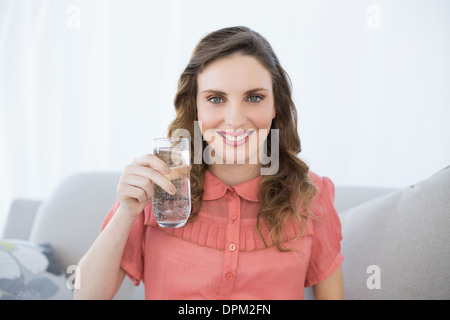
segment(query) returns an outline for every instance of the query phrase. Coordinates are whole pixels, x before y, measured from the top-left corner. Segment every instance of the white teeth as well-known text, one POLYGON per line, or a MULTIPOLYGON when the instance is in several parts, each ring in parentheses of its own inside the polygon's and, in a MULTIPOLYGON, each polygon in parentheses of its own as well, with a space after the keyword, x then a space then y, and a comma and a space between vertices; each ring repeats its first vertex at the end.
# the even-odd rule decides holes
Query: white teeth
POLYGON ((235 137, 236 136, 225 135, 225 138, 230 141, 239 141, 244 139, 248 136, 246 135, 237 136, 235 137))
POLYGON ((218 132, 219 134, 227 140, 231 142, 236 142, 241 141, 248 137, 253 131, 250 131, 245 134, 237 136, 228 135, 228 134, 222 132, 218 132))

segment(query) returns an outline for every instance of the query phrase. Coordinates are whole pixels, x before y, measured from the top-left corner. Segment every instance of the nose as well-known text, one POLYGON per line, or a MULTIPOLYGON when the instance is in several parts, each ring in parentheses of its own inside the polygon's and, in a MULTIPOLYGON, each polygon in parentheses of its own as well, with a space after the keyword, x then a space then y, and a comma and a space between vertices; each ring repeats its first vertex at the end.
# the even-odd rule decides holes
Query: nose
POLYGON ((234 129, 243 128, 247 120, 243 106, 242 107, 240 103, 231 103, 226 110, 225 121, 227 128, 234 129))

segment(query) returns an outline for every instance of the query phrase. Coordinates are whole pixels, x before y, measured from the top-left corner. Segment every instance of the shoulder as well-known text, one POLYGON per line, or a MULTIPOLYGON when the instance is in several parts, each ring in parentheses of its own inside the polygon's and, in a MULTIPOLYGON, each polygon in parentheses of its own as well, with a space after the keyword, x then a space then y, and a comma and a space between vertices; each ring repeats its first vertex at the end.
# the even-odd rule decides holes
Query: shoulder
POLYGON ((316 188, 316 193, 315 197, 323 196, 332 195, 334 201, 334 195, 335 189, 334 184, 331 179, 325 176, 320 176, 314 172, 310 170, 308 173, 308 176, 310 180, 316 188))
POLYGON ((340 219, 334 205, 335 188, 333 183, 330 178, 318 175, 314 172, 310 172, 309 175, 317 190, 309 206, 309 209, 313 217, 312 221, 315 241, 320 244, 319 247, 324 248, 334 248, 333 255, 340 251, 340 242, 342 239, 342 233, 340 219))
POLYGON ((325 211, 330 211, 330 209, 334 210, 334 206, 335 188, 334 184, 331 179, 325 176, 321 176, 314 172, 310 170, 308 173, 310 180, 316 188, 316 193, 312 199, 310 207, 314 212, 320 216, 325 211))

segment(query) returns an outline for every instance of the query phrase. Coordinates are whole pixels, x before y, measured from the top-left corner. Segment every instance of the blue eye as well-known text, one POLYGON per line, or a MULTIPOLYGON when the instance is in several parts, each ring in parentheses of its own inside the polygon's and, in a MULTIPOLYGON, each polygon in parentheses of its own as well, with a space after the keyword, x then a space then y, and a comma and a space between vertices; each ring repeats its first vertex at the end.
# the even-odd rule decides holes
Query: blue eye
POLYGON ((258 96, 252 96, 248 98, 248 101, 252 103, 257 103, 261 101, 262 99, 262 97, 258 96))
POLYGON ((212 97, 207 100, 214 104, 217 104, 223 102, 223 99, 218 97, 212 97))

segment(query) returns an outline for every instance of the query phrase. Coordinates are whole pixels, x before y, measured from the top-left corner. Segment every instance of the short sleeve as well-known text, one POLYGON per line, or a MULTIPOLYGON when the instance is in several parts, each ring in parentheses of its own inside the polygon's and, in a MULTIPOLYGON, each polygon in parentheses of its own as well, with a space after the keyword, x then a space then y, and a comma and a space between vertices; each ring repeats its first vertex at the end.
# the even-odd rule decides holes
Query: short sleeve
MULTIPOLYGON (((143 243, 145 230, 144 221, 144 215, 141 214, 134 223, 132 227, 126 244, 124 250, 120 266, 127 272, 127 276, 133 281, 136 286, 139 285, 142 278, 144 268, 143 257, 143 243)), ((102 228, 102 232, 107 225, 117 210, 120 204, 119 200, 117 199, 104 220, 102 228)))
POLYGON ((324 280, 332 274, 340 265, 344 258, 341 252, 341 247, 340 243, 342 239, 341 225, 340 220, 334 205, 334 185, 330 179, 326 177, 317 177, 315 182, 317 191, 312 203, 312 210, 318 220, 313 220, 314 232, 312 242, 310 262, 306 276, 305 287, 312 286, 324 280))

